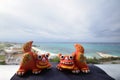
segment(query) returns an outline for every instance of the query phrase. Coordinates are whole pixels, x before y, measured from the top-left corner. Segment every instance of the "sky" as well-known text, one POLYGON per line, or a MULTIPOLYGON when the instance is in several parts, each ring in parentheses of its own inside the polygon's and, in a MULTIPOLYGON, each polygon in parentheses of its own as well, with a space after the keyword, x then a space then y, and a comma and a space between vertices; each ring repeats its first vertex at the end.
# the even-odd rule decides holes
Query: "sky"
POLYGON ((119 6, 120 0, 0 0, 0 41, 15 42, 23 42, 27 41, 32 40, 36 42, 120 42, 120 4, 119 6))

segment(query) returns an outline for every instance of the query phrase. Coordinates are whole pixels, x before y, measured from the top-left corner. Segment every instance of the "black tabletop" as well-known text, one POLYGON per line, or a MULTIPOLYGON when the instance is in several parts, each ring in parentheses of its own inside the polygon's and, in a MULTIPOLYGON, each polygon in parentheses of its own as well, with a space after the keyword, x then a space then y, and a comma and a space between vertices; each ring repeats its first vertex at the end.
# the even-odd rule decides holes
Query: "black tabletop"
POLYGON ((94 64, 90 64, 88 65, 89 67, 91 72, 87 74, 81 72, 78 74, 74 74, 68 70, 60 71, 56 69, 56 67, 57 63, 50 63, 52 64, 52 68, 49 70, 44 70, 40 73, 36 75, 34 73, 33 75, 31 71, 28 72, 23 76, 22 77, 18 76, 15 74, 13 76, 10 80, 116 80, 112 78, 108 75, 101 69, 99 67, 92 65, 94 64))

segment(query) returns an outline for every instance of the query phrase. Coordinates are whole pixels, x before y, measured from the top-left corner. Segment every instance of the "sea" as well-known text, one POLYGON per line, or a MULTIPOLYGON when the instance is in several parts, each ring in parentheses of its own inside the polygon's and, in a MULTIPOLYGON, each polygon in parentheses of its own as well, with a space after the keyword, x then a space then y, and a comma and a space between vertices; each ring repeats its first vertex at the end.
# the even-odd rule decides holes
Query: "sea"
MULTIPOLYGON (((97 58, 101 57, 96 53, 101 52, 99 53, 104 53, 116 56, 120 56, 120 43, 83 43, 79 42, 79 44, 80 44, 84 47, 85 51, 85 56, 89 58, 97 57, 97 58)), ((54 54, 60 54, 58 53, 67 54, 72 54, 75 50, 74 46, 75 42, 50 42, 52 43, 48 42, 40 42, 38 43, 34 43, 34 45, 42 51, 44 52, 48 52, 54 54)))

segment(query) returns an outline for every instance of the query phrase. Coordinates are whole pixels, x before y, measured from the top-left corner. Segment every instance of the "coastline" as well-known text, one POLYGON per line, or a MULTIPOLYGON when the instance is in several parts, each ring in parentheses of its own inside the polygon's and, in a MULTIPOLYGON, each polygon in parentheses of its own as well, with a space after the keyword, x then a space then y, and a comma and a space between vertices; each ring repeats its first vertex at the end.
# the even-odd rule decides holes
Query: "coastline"
MULTIPOLYGON (((57 54, 44 51, 43 51, 36 47, 32 47, 33 50, 39 54, 48 53, 50 53, 50 57, 53 58, 57 56, 57 54)), ((95 53, 97 54, 101 57, 103 58, 116 57, 120 57, 118 56, 112 55, 105 53, 99 52, 95 53)), ((89 57, 85 56, 88 58, 95 58, 93 57, 89 57)), ((66 55, 66 54, 65 53, 65 55, 66 55)))
POLYGON ((98 55, 104 58, 114 57, 118 57, 119 56, 112 55, 105 53, 97 52, 98 55))
MULTIPOLYGON (((90 56, 92 57, 88 56, 92 54, 88 54, 90 53, 88 51, 86 55, 86 52, 85 55, 89 63, 96 64, 105 64, 103 63, 108 64, 120 64, 120 58, 119 60, 120 56, 116 56, 108 54, 101 52, 97 52, 93 54, 95 54, 98 56, 90 56), (102 61, 104 62, 101 62, 102 61)), ((6 48, 6 47, 10 48, 11 47, 17 48, 18 46, 18 48, 22 48, 22 44, 16 43, 15 44, 11 43, 11 44, 9 42, 9 45, 11 45, 13 46, 3 46, 5 47, 1 49, 3 49, 3 53, 1 53, 2 51, 0 53, 0 58, 1 56, 0 60, 1 62, 0 63, 3 62, 4 55, 5 57, 4 61, 7 62, 4 64, 11 64, 9 65, 15 64, 15 65, 19 64, 21 60, 23 55, 21 51, 21 53, 17 52, 20 50, 18 49, 15 51, 14 50, 9 53, 4 52, 4 51, 6 48)), ((49 52, 49 49, 48 51, 44 51, 44 47, 42 51, 41 48, 37 47, 37 46, 41 45, 39 44, 32 47, 32 49, 33 51, 39 53, 37 54, 50 53, 50 58, 49 56, 50 61, 53 60, 54 62, 59 60, 57 56, 58 54, 57 53, 53 53, 49 52)), ((56 49, 56 46, 59 47, 59 45, 63 47, 65 45, 63 44, 56 45, 55 43, 54 48, 52 45, 53 49, 56 49)), ((51 47, 51 43, 49 46, 51 47)), ((63 53, 65 56, 67 53, 66 54, 63 53)), ((67 44, 68 45, 64 47, 66 47, 69 45, 67 44)), ((60 49, 63 50, 64 52, 64 49, 60 49)), ((3 42, 2 45, 4 45, 3 42)), ((42 46, 44 46, 43 44, 42 46)), ((72 46, 71 44, 70 46, 72 46)))

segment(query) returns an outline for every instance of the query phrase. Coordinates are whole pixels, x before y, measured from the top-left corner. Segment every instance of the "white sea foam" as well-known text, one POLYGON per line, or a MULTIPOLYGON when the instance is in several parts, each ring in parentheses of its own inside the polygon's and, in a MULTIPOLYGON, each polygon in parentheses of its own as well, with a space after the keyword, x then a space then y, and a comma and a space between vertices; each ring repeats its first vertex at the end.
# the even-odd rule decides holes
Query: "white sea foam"
POLYGON ((33 51, 34 50, 39 54, 43 54, 50 53, 50 55, 49 59, 53 58, 57 56, 57 54, 45 51, 38 49, 40 48, 32 47, 33 51))

